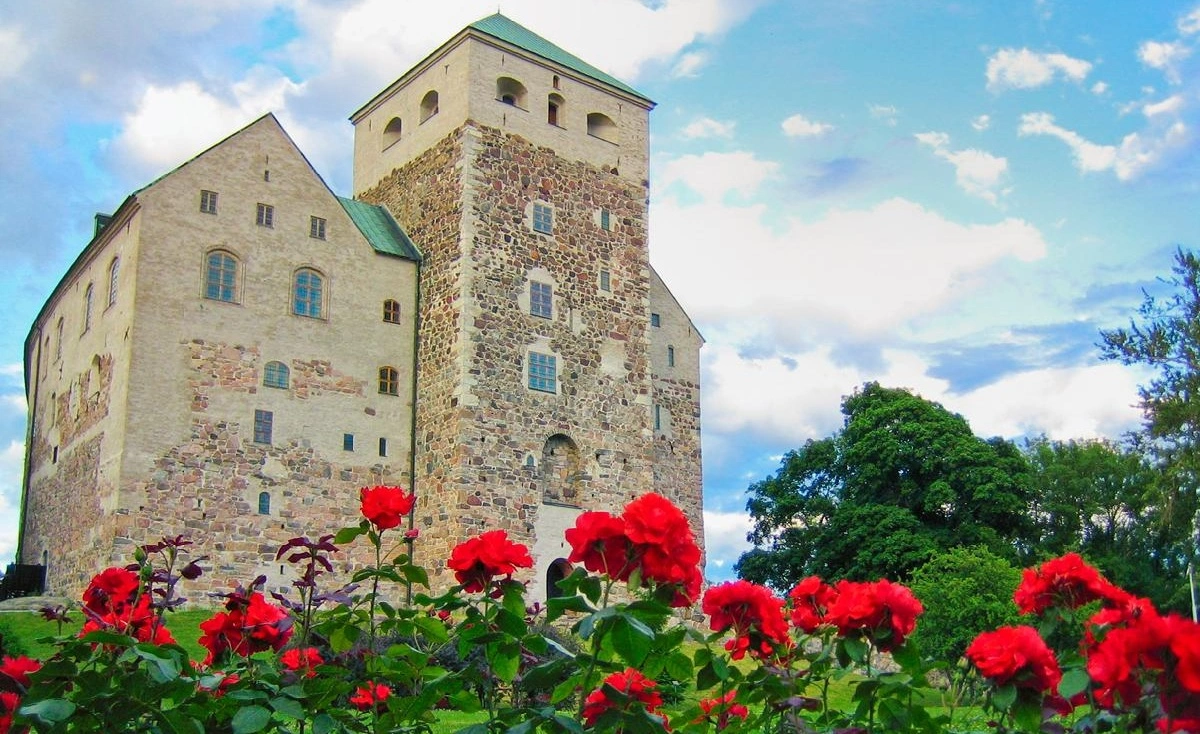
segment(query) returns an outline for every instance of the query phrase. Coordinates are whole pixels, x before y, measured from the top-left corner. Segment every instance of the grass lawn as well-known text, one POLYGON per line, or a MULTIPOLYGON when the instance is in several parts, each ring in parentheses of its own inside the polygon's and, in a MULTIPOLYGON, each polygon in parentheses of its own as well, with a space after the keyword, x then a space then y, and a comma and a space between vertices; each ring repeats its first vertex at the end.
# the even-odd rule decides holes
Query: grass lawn
MULTIPOLYGON (((5 654, 22 653, 41 660, 55 653, 55 646, 48 640, 59 635, 57 623, 45 621, 37 612, 12 611, 0 613, 0 633, 3 637, 5 654)), ((194 660, 202 661, 208 652, 198 643, 200 635, 199 624, 212 616, 214 610, 196 609, 167 614, 167 625, 180 646, 184 648, 194 660)), ((70 622, 63 625, 62 635, 77 635, 83 625, 84 615, 76 609, 69 613, 70 622)))

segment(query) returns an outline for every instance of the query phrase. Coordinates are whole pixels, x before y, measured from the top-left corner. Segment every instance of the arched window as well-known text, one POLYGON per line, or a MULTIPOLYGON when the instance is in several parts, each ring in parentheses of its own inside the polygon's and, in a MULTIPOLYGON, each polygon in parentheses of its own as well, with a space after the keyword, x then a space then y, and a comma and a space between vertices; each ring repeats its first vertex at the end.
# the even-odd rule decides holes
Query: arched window
POLYGON ((89 283, 85 291, 84 302, 84 314, 82 331, 85 332, 90 329, 94 303, 94 284, 89 283))
POLYGON ((517 80, 510 77, 499 77, 497 80, 497 90, 496 95, 498 100, 510 105, 516 106, 523 109, 526 107, 526 89, 522 83, 517 80))
POLYGON ((398 117, 393 117, 387 124, 384 129, 383 138, 383 143, 385 148, 399 140, 402 134, 402 120, 398 117))
POLYGON ((587 114, 587 134, 607 141, 615 143, 617 136, 617 127, 613 120, 603 113, 595 112, 587 114))
POLYGON ((227 251, 216 250, 209 253, 206 259, 204 296, 209 299, 233 303, 238 301, 237 277, 238 263, 235 257, 227 251))
POLYGON ((574 504, 578 502, 580 491, 579 481, 584 477, 579 449, 574 441, 566 434, 556 434, 547 439, 544 445, 540 465, 540 478, 542 485, 543 501, 547 501, 574 504))
POLYGON ((293 314, 313 318, 322 318, 323 278, 317 271, 309 269, 296 270, 293 287, 293 314))
POLYGON ((399 302, 392 299, 386 299, 383 304, 383 321, 388 323, 399 324, 401 311, 399 302))
POLYGON ((386 366, 379 369, 379 394, 398 395, 398 373, 396 369, 390 366, 386 366))
POLYGON ((420 105, 420 122, 423 123, 439 112, 439 99, 438 94, 435 90, 431 90, 423 96, 420 105))
POLYGON ((263 491, 258 495, 258 514, 263 515, 270 515, 270 505, 271 501, 269 492, 263 491))
POLYGON ((565 102, 564 98, 558 94, 552 93, 548 96, 547 115, 547 122, 552 125, 561 126, 562 115, 565 102))
POLYGON ((114 257, 110 264, 109 273, 108 306, 111 306, 115 304, 117 296, 119 265, 119 258, 114 257))
POLYGON ((263 385, 267 387, 286 389, 289 383, 289 369, 284 363, 277 361, 271 361, 265 364, 263 385))

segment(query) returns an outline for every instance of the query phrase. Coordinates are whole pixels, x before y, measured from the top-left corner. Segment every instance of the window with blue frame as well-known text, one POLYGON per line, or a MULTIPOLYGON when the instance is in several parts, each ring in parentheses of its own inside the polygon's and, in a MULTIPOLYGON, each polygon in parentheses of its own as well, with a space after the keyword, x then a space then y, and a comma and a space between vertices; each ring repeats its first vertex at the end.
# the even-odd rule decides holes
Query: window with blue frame
POLYGON ((264 410, 255 410, 254 419, 254 442, 268 444, 272 443, 273 421, 273 412, 264 410))
POLYGON ((271 361, 266 364, 264 370, 264 378, 263 382, 264 386, 274 388, 285 389, 288 387, 290 374, 289 369, 286 365, 278 361, 271 361))
POLYGON ((552 318, 553 312, 553 290, 551 285, 535 281, 531 281, 530 286, 530 313, 532 315, 544 318, 552 318))
POLYGON ((297 272, 294 279, 293 296, 293 314, 311 318, 322 318, 323 277, 314 270, 302 269, 297 272))
POLYGON ((535 202, 533 206, 533 231, 546 234, 551 234, 553 229, 553 209, 548 205, 535 202))
POLYGON ((237 261, 230 253, 222 251, 213 251, 207 257, 205 276, 205 297, 209 299, 233 303, 237 302, 237 261))
POLYGON ((544 392, 556 393, 556 359, 555 355, 549 355, 530 351, 528 365, 528 388, 544 392))
POLYGON ((270 495, 268 492, 264 491, 259 493, 258 502, 258 514, 263 515, 270 515, 270 495))

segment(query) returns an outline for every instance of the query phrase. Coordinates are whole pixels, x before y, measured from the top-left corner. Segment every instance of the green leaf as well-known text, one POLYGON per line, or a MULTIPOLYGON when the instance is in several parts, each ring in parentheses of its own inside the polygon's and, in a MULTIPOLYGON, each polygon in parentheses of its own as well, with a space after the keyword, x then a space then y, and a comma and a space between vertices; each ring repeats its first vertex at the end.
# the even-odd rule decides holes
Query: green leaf
POLYGON ((164 653, 163 648, 149 643, 139 643, 132 648, 134 654, 150 664, 149 671, 152 679, 158 683, 167 683, 178 678, 182 669, 178 660, 173 656, 164 653))
POLYGON ((231 723, 234 734, 250 734, 261 731, 271 722, 271 712, 267 708, 256 705, 241 707, 233 717, 231 723))
POLYGON ((288 717, 296 719, 304 719, 306 715, 305 709, 300 702, 292 698, 281 696, 270 699, 270 705, 273 710, 288 717))
POLYGON ((1041 701, 1036 699, 1028 699, 1020 698, 1016 703, 1012 711, 1014 719, 1024 731, 1039 731, 1043 721, 1043 712, 1041 701))
POLYGON ((852 637, 842 638, 839 643, 843 648, 850 660, 861 664, 866 662, 869 651, 869 646, 862 638, 852 637))
POLYGON ((1016 700, 1017 694, 1017 688, 1013 685, 1005 685, 995 689, 992 695, 992 704, 999 710, 1003 712, 1008 712, 1016 700))
POLYGON ((510 683, 514 680, 519 669, 520 661, 520 648, 518 644, 512 643, 505 643, 496 645, 489 645, 487 649, 487 657, 494 675, 503 682, 510 683))
POLYGON ((313 724, 312 728, 313 734, 329 734, 335 730, 336 723, 332 717, 324 712, 316 716, 313 720, 313 724))
POLYGON ((895 662, 906 672, 913 675, 919 675, 921 671, 921 656, 920 651, 914 641, 910 639, 900 646, 892 651, 892 656, 895 662))
POLYGON ((1063 698, 1068 699, 1086 690, 1090 682, 1090 678, 1086 670, 1079 668, 1073 668, 1064 672, 1059 687, 1059 693, 1063 698))
POLYGON ((595 611, 588 603, 584 597, 575 595, 551 598, 547 602, 547 622, 553 622, 562 616, 568 611, 572 612, 589 613, 595 611))
POLYGON ((71 717, 76 709, 76 704, 63 699, 47 699, 20 708, 21 714, 38 720, 45 723, 53 724, 62 722, 71 717))
POLYGON ((337 532, 333 540, 334 544, 339 545, 343 545, 351 543, 357 538, 367 532, 367 528, 363 525, 355 526, 343 528, 337 532))
POLYGON ((653 632, 635 619, 627 615, 619 615, 614 620, 611 638, 614 648, 623 660, 631 666, 640 668, 650 650, 650 643, 653 639, 653 632))
POLYGON ((665 668, 667 673, 674 679, 678 681, 685 682, 691 680, 694 672, 692 661, 683 652, 676 650, 665 660, 665 668))

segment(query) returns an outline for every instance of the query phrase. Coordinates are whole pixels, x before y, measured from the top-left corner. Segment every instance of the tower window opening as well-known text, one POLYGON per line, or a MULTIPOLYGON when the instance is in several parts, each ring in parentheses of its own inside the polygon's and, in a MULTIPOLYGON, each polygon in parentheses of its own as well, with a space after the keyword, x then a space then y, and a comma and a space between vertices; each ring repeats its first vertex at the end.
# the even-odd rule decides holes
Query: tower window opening
POLYGON ((613 143, 617 142, 617 127, 614 121, 605 114, 597 112, 587 114, 587 134, 594 137, 613 143))
POLYGON ((420 122, 423 123, 435 115, 439 112, 439 100, 438 91, 431 90, 424 95, 420 104, 420 122))

